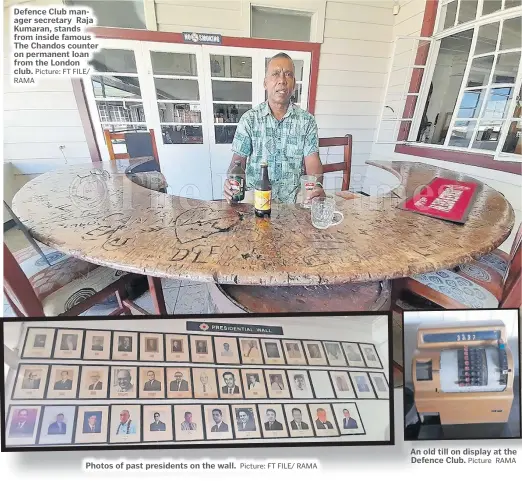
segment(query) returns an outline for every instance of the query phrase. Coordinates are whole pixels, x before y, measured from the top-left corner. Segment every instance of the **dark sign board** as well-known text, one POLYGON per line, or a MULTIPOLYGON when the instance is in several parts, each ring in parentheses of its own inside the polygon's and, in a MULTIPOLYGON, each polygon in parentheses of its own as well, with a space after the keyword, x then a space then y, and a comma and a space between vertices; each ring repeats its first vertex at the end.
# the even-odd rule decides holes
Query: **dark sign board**
POLYGON ((184 43, 203 44, 210 44, 219 45, 222 43, 222 39, 221 35, 217 34, 211 34, 191 32, 182 32, 184 43))

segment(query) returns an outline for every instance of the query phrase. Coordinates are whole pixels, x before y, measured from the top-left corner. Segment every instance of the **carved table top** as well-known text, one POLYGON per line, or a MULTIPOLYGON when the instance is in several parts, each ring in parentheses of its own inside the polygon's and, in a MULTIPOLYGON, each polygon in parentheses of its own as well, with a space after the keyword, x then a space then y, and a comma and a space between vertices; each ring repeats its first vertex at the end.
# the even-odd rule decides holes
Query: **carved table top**
POLYGON ((499 246, 509 235, 514 223, 513 208, 500 193, 468 176, 422 163, 398 162, 371 163, 388 170, 398 177, 400 185, 385 197, 364 197, 348 200, 336 198, 338 210, 344 213, 344 223, 320 232, 311 225, 310 212, 295 205, 273 205, 271 220, 257 219, 250 204, 230 205, 223 201, 203 201, 173 196, 150 190, 133 183, 123 174, 124 168, 103 164, 103 170, 93 170, 93 165, 70 166, 46 173, 27 183, 13 199, 13 210, 36 239, 61 251, 97 264, 136 273, 230 284, 257 285, 311 285, 359 282, 396 278, 453 266, 489 252, 499 246), (478 182, 478 195, 465 225, 459 225, 401 210, 395 207, 404 199, 436 176, 478 182))

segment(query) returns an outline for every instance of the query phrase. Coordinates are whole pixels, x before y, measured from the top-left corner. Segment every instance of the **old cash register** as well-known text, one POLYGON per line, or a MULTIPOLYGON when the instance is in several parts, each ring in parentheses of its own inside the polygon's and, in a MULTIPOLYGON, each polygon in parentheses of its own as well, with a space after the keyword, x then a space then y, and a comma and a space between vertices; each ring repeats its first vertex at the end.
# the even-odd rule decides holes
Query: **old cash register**
POLYGON ((515 371, 513 356, 506 342, 507 338, 505 325, 499 322, 495 325, 475 327, 419 328, 417 335, 417 348, 414 353, 412 370, 414 386, 414 396, 416 408, 420 415, 439 415, 441 425, 465 425, 485 423, 492 424, 507 423, 513 400, 513 384, 515 371))

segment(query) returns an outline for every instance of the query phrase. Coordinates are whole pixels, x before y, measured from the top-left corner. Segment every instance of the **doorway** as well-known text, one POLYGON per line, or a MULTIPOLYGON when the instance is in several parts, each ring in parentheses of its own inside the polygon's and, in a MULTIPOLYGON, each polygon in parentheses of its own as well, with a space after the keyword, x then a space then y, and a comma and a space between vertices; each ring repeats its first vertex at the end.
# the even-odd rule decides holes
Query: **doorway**
MULTIPOLYGON (((103 129, 120 132, 154 129, 161 169, 169 185, 169 193, 186 197, 208 200, 223 199, 222 188, 232 156, 231 145, 239 119, 249 109, 265 100, 263 81, 266 62, 280 50, 251 48, 103 39, 102 48, 93 59, 94 72, 85 91, 103 161, 110 160, 103 136, 103 129)), ((293 101, 303 109, 308 109, 311 52, 283 50, 293 58, 296 68, 296 89, 293 101)), ((114 144, 115 152, 125 152, 125 144, 114 144)))

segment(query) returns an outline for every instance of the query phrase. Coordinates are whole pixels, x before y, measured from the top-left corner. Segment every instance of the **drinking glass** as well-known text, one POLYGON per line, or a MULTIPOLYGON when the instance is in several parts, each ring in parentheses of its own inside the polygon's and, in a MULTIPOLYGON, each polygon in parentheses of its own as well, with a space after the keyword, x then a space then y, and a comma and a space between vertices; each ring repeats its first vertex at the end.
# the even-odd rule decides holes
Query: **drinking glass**
POLYGON ((311 221, 313 226, 319 229, 323 229, 340 224, 343 221, 344 217, 342 213, 335 210, 335 199, 328 197, 314 197, 311 202, 311 221), (334 221, 334 216, 338 216, 338 219, 334 221))
POLYGON ((301 195, 301 201, 300 205, 304 208, 311 208, 311 201, 307 199, 309 192, 313 190, 315 187, 317 179, 316 176, 310 175, 304 175, 300 177, 301 185, 301 190, 300 188, 301 195))

